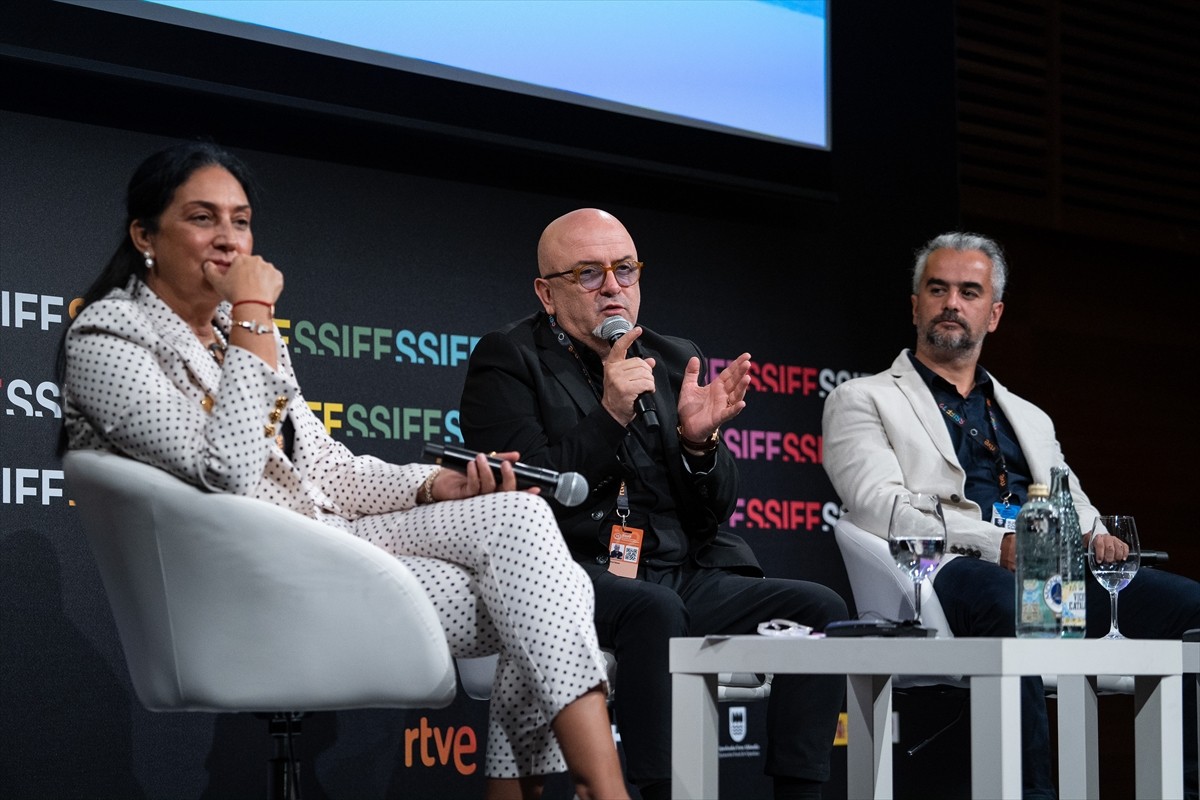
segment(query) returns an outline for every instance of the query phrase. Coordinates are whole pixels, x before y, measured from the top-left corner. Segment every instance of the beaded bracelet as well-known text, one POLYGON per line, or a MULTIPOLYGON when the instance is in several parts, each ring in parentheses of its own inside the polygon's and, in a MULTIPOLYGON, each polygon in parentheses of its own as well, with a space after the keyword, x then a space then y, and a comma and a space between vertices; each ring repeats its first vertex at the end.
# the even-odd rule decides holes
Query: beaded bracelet
POLYGON ((419 490, 419 494, 426 504, 431 504, 435 502, 433 491, 433 485, 437 476, 441 471, 440 467, 429 474, 419 490))
POLYGON ((231 326, 243 328, 253 333, 261 335, 271 333, 274 329, 270 326, 255 322, 244 320, 231 320, 231 326))

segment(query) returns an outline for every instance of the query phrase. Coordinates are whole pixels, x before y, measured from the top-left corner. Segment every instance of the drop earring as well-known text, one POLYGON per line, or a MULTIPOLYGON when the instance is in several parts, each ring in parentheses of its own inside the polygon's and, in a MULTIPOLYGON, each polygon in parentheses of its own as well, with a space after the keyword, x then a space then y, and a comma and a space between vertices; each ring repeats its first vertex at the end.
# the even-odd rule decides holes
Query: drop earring
POLYGON ((150 251, 148 250, 143 252, 144 260, 145 265, 147 269, 153 269, 155 265, 155 261, 150 251))

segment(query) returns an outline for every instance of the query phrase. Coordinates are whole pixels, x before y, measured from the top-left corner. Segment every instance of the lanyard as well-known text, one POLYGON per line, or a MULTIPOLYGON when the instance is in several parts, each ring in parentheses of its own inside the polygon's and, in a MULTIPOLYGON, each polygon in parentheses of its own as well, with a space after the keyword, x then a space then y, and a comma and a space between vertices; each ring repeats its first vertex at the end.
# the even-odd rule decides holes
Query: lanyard
MULTIPOLYGON (((549 323, 560 345, 566 348, 575 358, 580 368, 586 383, 592 390, 598 401, 602 401, 602 392, 596 386, 572 340, 558 325, 553 315, 548 315, 549 323)), ((630 513, 630 504, 627 490, 626 481, 622 479, 619 488, 616 512, 621 521, 622 529, 628 528, 626 523, 630 513)), ((619 448, 624 452, 626 446, 623 441, 619 448)), ((618 453, 618 459, 624 461, 629 458, 627 453, 624 460, 618 453)), ((628 460, 632 463, 632 459, 628 460)))
POLYGON ((939 402, 939 408, 954 422, 967 433, 970 438, 992 455, 997 467, 997 478, 1001 494, 1001 499, 1006 506, 1016 499, 1015 495, 1009 491, 1009 482, 1005 458, 998 443, 999 437, 999 427, 994 408, 990 398, 984 398, 992 430, 993 438, 986 437, 976 428, 966 429, 966 420, 962 414, 950 408, 944 403, 939 402))
POLYGON ((554 315, 547 315, 550 327, 560 345, 567 349, 575 359, 580 368, 586 383, 592 391, 598 401, 602 401, 602 392, 596 386, 587 368, 569 335, 559 327, 554 315))
POLYGON ((626 483, 623 479, 620 484, 617 500, 617 507, 616 512, 621 521, 621 525, 623 529, 627 529, 627 520, 630 513, 630 505, 626 487, 626 483))

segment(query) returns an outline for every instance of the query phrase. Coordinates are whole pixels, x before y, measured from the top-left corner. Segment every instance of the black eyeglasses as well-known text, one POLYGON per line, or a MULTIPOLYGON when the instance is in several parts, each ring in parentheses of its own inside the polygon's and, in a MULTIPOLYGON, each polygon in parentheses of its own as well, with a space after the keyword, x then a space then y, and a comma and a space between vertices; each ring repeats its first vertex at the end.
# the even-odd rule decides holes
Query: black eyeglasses
POLYGON ((605 283, 607 272, 612 272, 618 284, 622 287, 630 287, 639 282, 644 263, 639 261, 625 261, 605 266, 591 264, 578 266, 571 269, 543 276, 545 279, 566 278, 573 283, 579 284, 584 290, 593 291, 598 289, 605 283))

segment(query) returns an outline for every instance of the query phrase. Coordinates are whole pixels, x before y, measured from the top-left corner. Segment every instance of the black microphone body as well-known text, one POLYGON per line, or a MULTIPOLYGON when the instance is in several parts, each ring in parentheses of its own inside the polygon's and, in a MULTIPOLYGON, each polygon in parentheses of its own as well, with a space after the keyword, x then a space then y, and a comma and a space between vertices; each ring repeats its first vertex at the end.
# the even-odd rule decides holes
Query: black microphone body
MULTIPOLYGON (((519 489, 538 487, 543 496, 554 499, 565 506, 574 506, 584 502, 589 492, 587 480, 577 472, 561 472, 511 461, 519 489)), ((474 462, 478 452, 456 446, 425 442, 422 457, 440 466, 462 473, 466 473, 467 465, 474 462)), ((501 481, 501 466, 505 460, 489 455, 487 461, 497 482, 501 481)))
POLYGON ((1169 552, 1158 550, 1148 550, 1144 549, 1140 551, 1140 565, 1148 567, 1159 566, 1169 561, 1169 552))
MULTIPOLYGON (((658 428, 659 422, 652 392, 647 391, 639 394, 634 403, 635 413, 641 418, 648 429, 655 432, 658 428)), ((622 317, 614 316, 609 318, 601 325, 599 335, 611 344, 613 344, 632 329, 632 325, 622 317)), ((635 342, 631 348, 633 354, 640 357, 640 350, 639 343, 635 342)))

